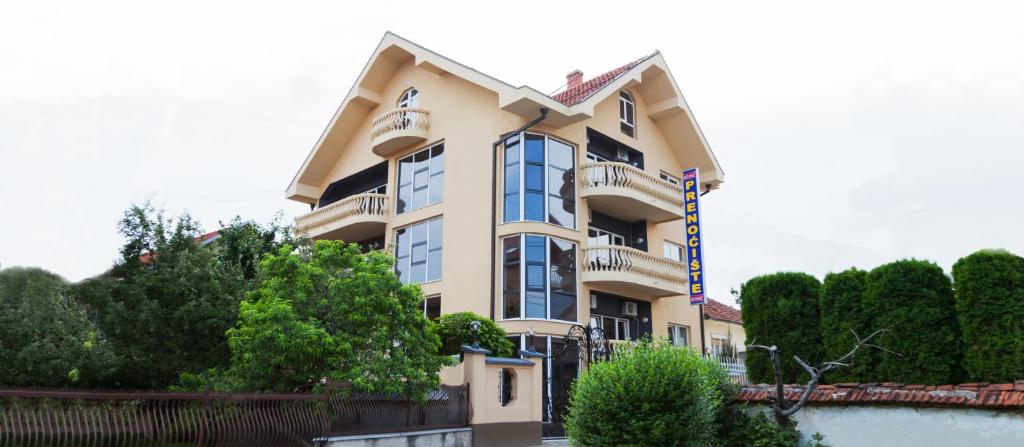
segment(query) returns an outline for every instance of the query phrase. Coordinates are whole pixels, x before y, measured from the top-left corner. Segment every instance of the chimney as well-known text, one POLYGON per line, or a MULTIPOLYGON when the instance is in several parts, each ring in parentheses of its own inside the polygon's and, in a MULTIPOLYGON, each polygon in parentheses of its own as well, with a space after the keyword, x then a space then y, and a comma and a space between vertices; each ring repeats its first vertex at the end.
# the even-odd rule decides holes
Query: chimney
POLYGON ((577 69, 571 72, 566 75, 567 81, 567 88, 571 89, 578 86, 582 83, 583 73, 582 71, 577 69))

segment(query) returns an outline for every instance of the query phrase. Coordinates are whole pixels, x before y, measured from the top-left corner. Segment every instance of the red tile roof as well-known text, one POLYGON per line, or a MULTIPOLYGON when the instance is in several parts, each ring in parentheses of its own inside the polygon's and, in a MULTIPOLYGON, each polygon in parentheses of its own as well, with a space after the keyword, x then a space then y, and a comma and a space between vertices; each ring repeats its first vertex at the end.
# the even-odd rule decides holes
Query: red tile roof
POLYGON ((551 95, 552 98, 566 105, 570 106, 578 104, 584 101, 610 83, 619 76, 657 53, 653 53, 583 82, 579 85, 551 95))
POLYGON ((740 311, 737 309, 712 299, 708 299, 704 306, 704 312, 705 318, 743 325, 743 323, 740 311))
MULTIPOLYGON (((820 385, 810 394, 809 403, 821 405, 888 405, 940 407, 1009 408, 1024 409, 1024 380, 1018 380, 1013 383, 995 384, 983 383, 969 383, 957 385, 926 386, 891 383, 843 383, 831 385, 820 385)), ((768 402, 769 397, 774 396, 774 385, 745 385, 740 391, 735 399, 741 402, 764 404, 768 402)), ((787 385, 785 389, 787 399, 796 401, 803 390, 803 386, 787 385)))
MULTIPOLYGON (((219 230, 217 230, 195 237, 194 240, 201 245, 205 246, 211 243, 219 238, 220 236, 219 230)), ((146 252, 139 256, 139 260, 142 264, 146 264, 152 260, 153 256, 150 252, 146 252)))

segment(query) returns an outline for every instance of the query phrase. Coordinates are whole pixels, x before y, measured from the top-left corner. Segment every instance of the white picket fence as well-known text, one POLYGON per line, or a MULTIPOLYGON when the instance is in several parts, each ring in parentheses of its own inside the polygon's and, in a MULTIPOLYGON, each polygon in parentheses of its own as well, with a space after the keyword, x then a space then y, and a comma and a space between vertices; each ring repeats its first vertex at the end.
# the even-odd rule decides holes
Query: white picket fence
POLYGON ((746 367, 743 359, 720 356, 712 354, 707 354, 705 357, 716 361, 726 369, 734 382, 741 385, 745 385, 749 384, 746 367))

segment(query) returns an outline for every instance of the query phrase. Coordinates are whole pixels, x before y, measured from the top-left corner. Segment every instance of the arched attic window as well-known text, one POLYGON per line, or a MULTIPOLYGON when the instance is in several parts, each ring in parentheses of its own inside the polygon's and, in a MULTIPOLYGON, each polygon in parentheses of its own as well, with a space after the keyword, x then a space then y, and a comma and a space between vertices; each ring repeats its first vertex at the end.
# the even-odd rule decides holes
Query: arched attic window
POLYGON ((619 102, 620 106, 620 128, 622 132, 631 137, 635 137, 636 128, 635 111, 635 102, 632 95, 628 92, 624 90, 620 92, 619 102))
POLYGON ((413 87, 408 89, 403 92, 399 99, 397 104, 399 108, 414 108, 418 107, 418 99, 419 93, 417 89, 413 87))

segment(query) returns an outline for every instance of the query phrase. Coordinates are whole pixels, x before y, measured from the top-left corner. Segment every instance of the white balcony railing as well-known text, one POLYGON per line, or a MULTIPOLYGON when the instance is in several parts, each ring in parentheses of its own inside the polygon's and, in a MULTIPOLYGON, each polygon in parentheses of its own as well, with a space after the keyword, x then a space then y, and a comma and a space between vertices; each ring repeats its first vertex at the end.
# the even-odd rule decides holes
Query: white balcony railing
POLYGON ((614 279, 618 282, 633 283, 660 290, 663 295, 681 294, 685 293, 687 282, 687 274, 685 264, 645 252, 631 247, 608 245, 602 245, 583 248, 583 264, 582 268, 584 281, 588 279, 588 273, 595 273, 599 275, 589 275, 593 278, 597 278, 601 281, 614 279))
POLYGON ((313 237, 331 229, 341 228, 349 223, 364 222, 368 220, 380 220, 386 218, 389 212, 390 200, 389 196, 385 194, 364 193, 351 196, 312 211, 296 218, 296 231, 313 237))
POLYGON ((629 164, 618 162, 591 162, 584 164, 581 168, 582 173, 581 178, 583 188, 618 187, 636 191, 652 198, 666 203, 681 210, 683 205, 681 187, 666 181, 629 164))
POLYGON ((429 111, 423 109, 402 107, 385 113, 372 120, 371 144, 377 154, 384 156, 408 144, 413 144, 426 138, 429 127, 429 111))

